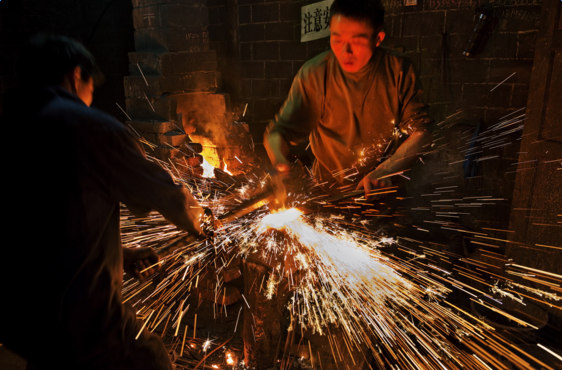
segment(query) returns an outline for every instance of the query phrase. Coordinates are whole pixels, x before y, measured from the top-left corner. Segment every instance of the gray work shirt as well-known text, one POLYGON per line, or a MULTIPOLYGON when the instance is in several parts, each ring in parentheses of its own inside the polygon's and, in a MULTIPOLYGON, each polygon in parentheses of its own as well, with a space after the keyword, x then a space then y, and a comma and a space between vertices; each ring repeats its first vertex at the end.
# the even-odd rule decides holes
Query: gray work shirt
POLYGON ((312 151, 316 158, 313 169, 314 176, 321 182, 336 181, 341 184, 349 184, 353 174, 362 173, 375 168, 392 140, 394 129, 399 134, 408 135, 416 131, 425 131, 433 121, 428 114, 428 106, 422 102, 423 93, 419 79, 416 75, 411 61, 407 57, 379 46, 375 50, 369 63, 355 74, 343 71, 332 51, 325 52, 306 62, 296 76, 287 99, 279 112, 268 128, 268 132, 279 132, 289 144, 295 145, 309 137, 312 151))

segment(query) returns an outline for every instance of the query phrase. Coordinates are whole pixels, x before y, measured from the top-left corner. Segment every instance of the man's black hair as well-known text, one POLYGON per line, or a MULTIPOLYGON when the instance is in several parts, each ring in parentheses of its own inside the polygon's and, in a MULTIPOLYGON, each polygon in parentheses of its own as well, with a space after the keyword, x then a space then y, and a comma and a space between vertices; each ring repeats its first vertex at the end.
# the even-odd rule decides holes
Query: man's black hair
POLYGON ((330 10, 330 21, 334 15, 341 15, 354 20, 365 22, 371 26, 375 32, 375 36, 382 28, 384 21, 385 9, 380 0, 335 0, 332 4, 330 10))
POLYGON ((62 82, 64 75, 72 71, 78 66, 81 68, 81 79, 88 82, 91 77, 95 86, 99 86, 104 80, 103 74, 97 65, 93 56, 80 42, 64 36, 55 35, 39 34, 30 39, 21 51, 18 59, 17 68, 18 75, 22 84, 26 86, 42 87, 52 85, 57 85, 62 82))

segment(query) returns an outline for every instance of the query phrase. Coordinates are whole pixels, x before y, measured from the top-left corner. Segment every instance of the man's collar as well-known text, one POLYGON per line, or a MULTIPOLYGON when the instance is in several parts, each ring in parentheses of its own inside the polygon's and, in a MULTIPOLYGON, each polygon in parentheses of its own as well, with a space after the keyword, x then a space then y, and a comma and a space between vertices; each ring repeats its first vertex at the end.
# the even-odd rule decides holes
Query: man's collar
POLYGON ((79 97, 63 87, 58 85, 51 85, 45 89, 50 91, 55 95, 62 98, 69 99, 82 104, 86 105, 79 97))

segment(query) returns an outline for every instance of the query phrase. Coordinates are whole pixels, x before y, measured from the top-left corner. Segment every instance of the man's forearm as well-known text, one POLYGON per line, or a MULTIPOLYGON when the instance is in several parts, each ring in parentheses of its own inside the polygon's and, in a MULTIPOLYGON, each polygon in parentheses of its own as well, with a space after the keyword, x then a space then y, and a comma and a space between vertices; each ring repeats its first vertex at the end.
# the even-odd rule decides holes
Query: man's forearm
POLYGON ((425 147, 431 144, 433 137, 431 133, 423 131, 418 132, 414 132, 405 142, 401 144, 394 155, 377 167, 377 171, 389 174, 401 171, 410 167, 414 164, 421 155, 425 147))
POLYGON ((286 141, 280 133, 276 132, 267 132, 264 136, 264 145, 271 161, 275 168, 278 164, 287 164, 287 156, 289 152, 289 147, 286 141))

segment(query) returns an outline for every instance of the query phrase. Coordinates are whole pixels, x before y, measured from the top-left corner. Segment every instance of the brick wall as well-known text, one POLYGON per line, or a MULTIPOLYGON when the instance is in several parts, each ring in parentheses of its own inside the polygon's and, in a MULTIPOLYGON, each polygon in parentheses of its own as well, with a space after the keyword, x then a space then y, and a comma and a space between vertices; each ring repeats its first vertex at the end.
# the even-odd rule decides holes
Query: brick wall
POLYGON ((96 0, 81 1, 67 0, 54 0, 46 2, 39 0, 22 0, 18 1, 0 1, 0 105, 4 94, 15 82, 15 60, 19 49, 26 39, 39 32, 59 34, 71 37, 85 43, 95 56, 107 79, 105 84, 96 91, 93 105, 116 116, 120 119, 124 118, 115 103, 124 106, 125 96, 122 81, 128 70, 127 52, 134 50, 132 16, 132 3, 128 1, 96 0), (100 21, 94 33, 94 26, 100 21), (102 12, 107 8, 102 18, 102 12))
POLYGON ((386 21, 387 39, 384 44, 404 48, 405 53, 414 61, 424 85, 427 101, 432 107, 436 119, 441 119, 462 100, 481 110, 479 116, 488 121, 492 121, 512 111, 525 105, 532 66, 534 47, 540 12, 540 1, 526 0, 502 0, 489 2, 494 5, 493 14, 498 23, 483 52, 474 58, 465 58, 462 53, 472 30, 475 1, 439 0, 426 0, 413 7, 403 7, 392 1, 386 1, 387 14, 386 21), (491 89, 515 71, 517 73, 500 88, 497 94, 491 94, 485 99, 491 89), (445 68, 442 68, 443 58, 442 46, 444 37, 449 49, 445 56, 445 68))
POLYGON ((470 180, 464 179, 462 164, 464 157, 462 150, 478 122, 482 122, 482 131, 498 122, 500 118, 525 106, 527 98, 533 62, 534 49, 540 14, 540 1, 526 0, 508 0, 490 1, 496 26, 483 51, 474 58, 466 58, 462 54, 473 28, 475 1, 439 0, 422 0, 417 6, 404 7, 395 1, 385 1, 387 12, 385 29, 387 33, 386 45, 402 49, 413 61, 424 86, 425 98, 436 121, 441 122, 462 109, 466 110, 455 118, 460 118, 457 124, 445 130, 437 130, 435 139, 439 139, 440 153, 413 170, 418 194, 430 192, 437 186, 457 186, 463 196, 482 195, 494 195, 507 201, 499 201, 495 207, 473 209, 463 220, 464 225, 480 225, 484 222, 490 227, 507 227, 515 176, 507 173, 518 160, 519 143, 517 139, 521 132, 513 133, 509 139, 515 144, 496 149, 492 154, 499 156, 493 160, 481 162, 478 175, 470 180), (514 72, 516 73, 500 86, 495 87, 514 72))
MULTIPOLYGON (((525 105, 540 11, 540 0, 493 0, 489 3, 494 6, 494 16, 498 21, 495 31, 483 53, 474 58, 466 58, 461 54, 473 27, 473 17, 477 2, 473 0, 420 0, 417 6, 405 7, 397 0, 384 0, 387 13, 385 24, 387 38, 383 45, 399 48, 412 58, 422 79, 426 92, 426 99, 437 119, 443 119, 460 99, 468 102, 479 100, 477 107, 482 109, 481 115, 486 119, 492 120, 525 105), (512 72, 517 72, 492 100, 478 99, 512 72), (446 56, 446 72, 444 78, 441 73, 442 33, 446 33, 449 50, 446 56)), ((300 7, 317 1, 291 0, 272 1, 258 0, 238 0, 239 19, 242 103, 248 103, 247 119, 256 124, 271 119, 285 98, 293 78, 303 62, 329 48, 328 38, 304 43, 300 43, 300 7)), ((208 0, 211 48, 217 50, 220 59, 225 52, 226 44, 225 8, 226 0, 208 0)), ((223 74, 228 73, 228 65, 221 65, 223 74)))
MULTIPOLYGON (((305 43, 300 43, 300 7, 316 1, 280 1, 238 0, 240 71, 240 90, 239 109, 243 109, 248 104, 245 120, 250 122, 257 140, 261 141, 261 134, 265 125, 277 112, 287 95, 294 77, 304 62, 329 47, 328 39, 324 39, 305 43)), ((225 51, 226 42, 224 25, 225 11, 225 0, 209 0, 210 20, 210 34, 211 48, 218 50, 219 58, 225 51)), ((223 75, 228 73, 228 66, 221 66, 223 75)))
MULTIPOLYGON (((463 179, 461 164, 444 168, 449 163, 463 159, 458 149, 461 138, 470 135, 477 122, 482 121, 485 129, 507 114, 525 106, 527 97, 540 12, 540 0, 488 0, 493 9, 493 16, 496 21, 495 29, 482 53, 473 58, 466 58, 462 54, 473 28, 473 16, 478 5, 476 0, 418 0, 418 6, 405 7, 400 0, 384 0, 386 10, 385 27, 387 37, 383 44, 404 51, 413 61, 424 86, 426 102, 430 105, 432 116, 439 122, 463 107, 469 107, 459 124, 438 134, 444 137, 440 143, 447 143, 438 156, 417 171, 427 171, 417 184, 419 193, 429 189, 443 179, 427 176, 427 172, 432 173, 452 172, 459 186, 469 193, 491 192, 498 196, 511 197, 514 178, 504 175, 506 168, 517 161, 518 144, 499 149, 499 159, 481 163, 481 176, 468 182, 463 179), (490 94, 490 90, 513 72, 517 73, 490 94), (443 54, 443 44, 447 48, 443 54)), ((253 131, 255 140, 261 140, 264 127, 277 112, 286 97, 293 78, 302 64, 308 59, 329 48, 328 38, 305 43, 300 42, 300 7, 317 1, 282 0, 278 1, 256 0, 238 0, 240 41, 239 46, 241 69, 241 105, 248 103, 247 119, 253 131)), ((220 58, 225 46, 224 12, 226 0, 209 0, 211 47, 219 51, 219 65, 225 75, 228 71, 228 65, 220 65, 220 58)), ((494 209, 504 220, 509 214, 509 203, 494 209)), ((484 218, 475 211, 471 217, 477 219, 484 218)))

